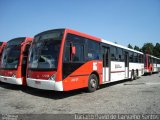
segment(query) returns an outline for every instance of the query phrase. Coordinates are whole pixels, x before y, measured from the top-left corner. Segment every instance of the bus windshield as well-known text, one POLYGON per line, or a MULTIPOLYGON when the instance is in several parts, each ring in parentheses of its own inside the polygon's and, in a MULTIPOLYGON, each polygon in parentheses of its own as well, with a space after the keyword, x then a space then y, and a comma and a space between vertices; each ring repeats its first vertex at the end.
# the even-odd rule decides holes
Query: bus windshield
POLYGON ((11 69, 16 69, 18 65, 20 53, 21 48, 20 45, 16 46, 16 45, 12 46, 7 46, 4 50, 2 57, 2 61, 1 66, 2 68, 11 69))
POLYGON ((24 42, 25 38, 23 37, 21 38, 16 38, 11 40, 7 42, 7 45, 4 50, 2 56, 1 68, 8 69, 17 69, 19 61, 19 59, 21 51, 21 43, 24 42))
MULTIPOLYGON (((29 58, 29 69, 55 69, 57 68, 59 52, 60 50, 61 41, 61 37, 54 37, 56 36, 52 34, 54 33, 49 33, 51 34, 45 34, 37 36, 35 38, 33 41, 30 51, 29 58)), ((56 34, 58 34, 57 32, 56 34)))

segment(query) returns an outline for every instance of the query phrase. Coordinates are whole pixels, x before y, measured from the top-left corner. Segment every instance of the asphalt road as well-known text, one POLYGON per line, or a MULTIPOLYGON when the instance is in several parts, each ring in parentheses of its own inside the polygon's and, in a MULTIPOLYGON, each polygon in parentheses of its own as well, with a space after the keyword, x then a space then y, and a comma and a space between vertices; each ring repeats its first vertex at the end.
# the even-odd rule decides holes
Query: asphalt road
POLYGON ((127 80, 113 83, 101 86, 96 92, 90 93, 85 92, 84 89, 76 90, 68 92, 57 92, 41 90, 25 87, 13 85, 2 83, 0 83, 0 113, 3 114, 63 114, 72 113, 70 114, 80 113, 111 114, 160 114, 160 73, 156 74, 145 76, 133 81, 127 80))

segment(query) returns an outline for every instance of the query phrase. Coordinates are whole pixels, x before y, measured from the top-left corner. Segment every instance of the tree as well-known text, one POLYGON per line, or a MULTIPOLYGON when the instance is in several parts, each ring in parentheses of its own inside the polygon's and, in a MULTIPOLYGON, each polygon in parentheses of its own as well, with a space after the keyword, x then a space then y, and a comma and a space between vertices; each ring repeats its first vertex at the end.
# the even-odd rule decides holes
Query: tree
POLYGON ((130 44, 128 44, 128 48, 133 49, 132 45, 130 44))
POLYGON ((157 44, 155 45, 153 51, 153 55, 160 58, 160 44, 159 43, 155 43, 157 44))
POLYGON ((150 54, 153 55, 153 53, 154 45, 151 43, 145 43, 142 48, 142 52, 146 54, 150 54))
POLYGON ((134 50, 140 51, 140 48, 139 47, 135 45, 134 50))

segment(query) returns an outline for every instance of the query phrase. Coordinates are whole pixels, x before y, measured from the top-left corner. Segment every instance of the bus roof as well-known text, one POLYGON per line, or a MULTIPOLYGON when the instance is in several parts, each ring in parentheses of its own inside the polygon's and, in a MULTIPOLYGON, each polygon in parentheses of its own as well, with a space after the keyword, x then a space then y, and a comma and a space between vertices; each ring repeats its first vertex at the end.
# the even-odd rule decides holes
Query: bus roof
POLYGON ((160 61, 160 58, 154 56, 149 54, 145 54, 153 58, 159 59, 160 61))
POLYGON ((107 44, 121 48, 134 52, 141 54, 144 54, 142 52, 135 50, 129 48, 115 43, 102 39, 102 42, 107 44))
POLYGON ((68 32, 73 33, 77 35, 82 35, 80 36, 85 37, 89 39, 93 39, 93 40, 101 42, 114 46, 122 48, 127 50, 141 54, 144 54, 142 52, 128 48, 124 46, 116 44, 112 42, 110 42, 106 40, 96 37, 90 35, 80 32, 78 32, 78 31, 66 28, 62 28, 58 29, 54 29, 45 31, 40 33, 34 36, 37 36, 41 34, 50 32, 55 31, 65 31, 66 30, 68 32))

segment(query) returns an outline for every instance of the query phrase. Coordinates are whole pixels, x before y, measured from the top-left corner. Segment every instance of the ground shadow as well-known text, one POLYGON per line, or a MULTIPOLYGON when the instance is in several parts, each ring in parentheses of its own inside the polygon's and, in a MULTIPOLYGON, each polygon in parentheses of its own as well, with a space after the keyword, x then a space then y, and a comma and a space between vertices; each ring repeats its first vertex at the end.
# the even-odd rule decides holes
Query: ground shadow
POLYGON ((84 89, 80 89, 71 91, 65 91, 67 92, 61 91, 56 91, 46 90, 42 90, 34 88, 28 87, 28 89, 22 90, 24 92, 28 94, 34 95, 35 96, 48 98, 58 100, 58 99, 62 99, 66 98, 80 94, 84 94, 85 92, 85 90, 84 89))
POLYGON ((26 89, 26 86, 17 85, 6 83, 0 82, 0 87, 11 90, 19 90, 26 89))
MULTIPOLYGON (((33 88, 26 86, 22 86, 10 84, 4 83, 0 83, 0 87, 7 89, 14 90, 18 90, 16 91, 20 90, 24 92, 25 93, 36 96, 41 97, 53 99, 58 100, 58 99, 62 99, 74 96, 76 95, 88 93, 86 89, 84 88, 85 89, 80 89, 64 92, 54 91, 46 90, 42 90, 34 88, 33 88)), ((101 85, 100 86, 98 90, 100 90, 104 88, 116 85, 122 83, 129 82, 127 81, 133 82, 129 79, 125 80, 123 80, 115 82, 105 84, 101 85)))
POLYGON ((78 94, 82 94, 85 93, 85 89, 81 89, 70 91, 64 92, 58 91, 44 90, 33 88, 26 86, 17 85, 11 84, 0 82, 0 87, 3 88, 10 90, 20 91, 20 90, 25 93, 36 96, 41 97, 43 97, 53 99, 63 99, 69 97, 74 96, 78 94))
POLYGON ((155 74, 159 74, 159 72, 153 72, 152 74, 148 73, 145 73, 141 76, 151 76, 155 74))
POLYGON ((117 81, 105 84, 101 85, 99 89, 103 89, 104 88, 113 86, 119 84, 127 82, 134 82, 129 79, 124 79, 126 80, 117 81))

